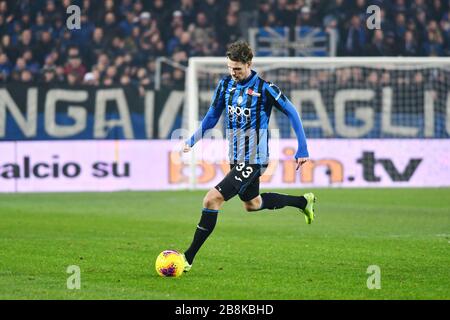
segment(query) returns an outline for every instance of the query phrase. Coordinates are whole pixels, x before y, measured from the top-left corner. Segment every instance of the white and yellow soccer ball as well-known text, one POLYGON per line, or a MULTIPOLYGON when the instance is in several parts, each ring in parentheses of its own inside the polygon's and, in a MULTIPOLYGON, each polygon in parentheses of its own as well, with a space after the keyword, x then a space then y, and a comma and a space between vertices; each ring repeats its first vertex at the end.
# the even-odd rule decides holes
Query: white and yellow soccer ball
POLYGON ((185 261, 183 255, 179 252, 175 250, 163 250, 158 256, 155 263, 155 267, 156 271, 160 276, 165 277, 178 277, 182 275, 184 270, 185 265, 185 261))

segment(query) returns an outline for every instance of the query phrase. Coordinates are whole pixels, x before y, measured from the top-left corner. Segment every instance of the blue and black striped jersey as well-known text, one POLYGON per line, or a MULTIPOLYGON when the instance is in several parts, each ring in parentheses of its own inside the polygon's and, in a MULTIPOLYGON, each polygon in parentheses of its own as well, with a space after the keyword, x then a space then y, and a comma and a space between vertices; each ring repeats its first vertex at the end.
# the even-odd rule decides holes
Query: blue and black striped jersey
POLYGON ((216 89, 209 109, 199 129, 187 142, 191 147, 204 136, 205 131, 214 127, 218 121, 221 114, 225 110, 226 133, 229 144, 229 159, 231 163, 239 163, 244 162, 254 164, 267 164, 269 159, 269 119, 274 106, 289 117, 297 136, 298 144, 298 149, 295 157, 297 158, 309 156, 304 132, 299 115, 293 105, 277 86, 260 78, 254 70, 244 82, 235 82, 230 75, 222 78, 216 89))

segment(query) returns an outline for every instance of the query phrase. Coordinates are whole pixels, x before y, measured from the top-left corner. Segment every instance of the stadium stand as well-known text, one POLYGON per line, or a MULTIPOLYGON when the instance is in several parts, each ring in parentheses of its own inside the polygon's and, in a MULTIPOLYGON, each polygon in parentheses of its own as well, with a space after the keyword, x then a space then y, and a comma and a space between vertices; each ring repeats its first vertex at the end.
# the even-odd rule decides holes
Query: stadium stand
MULTIPOLYGON (((222 56, 228 44, 238 39, 248 38, 248 27, 285 27, 306 26, 337 30, 336 45, 336 56, 448 56, 450 52, 450 1, 434 0, 427 4, 422 0, 373 1, 363 0, 267 0, 245 1, 205 0, 151 1, 129 0, 82 1, 28 0, 19 1, 1 0, 0 5, 0 83, 31 82, 76 85, 134 85, 151 89, 154 85, 155 62, 158 57, 166 57, 184 66, 191 56, 222 56), (366 8, 371 4, 380 5, 382 19, 381 30, 369 30, 363 26, 367 17, 366 8), (81 8, 81 29, 67 30, 65 22, 67 17, 66 8, 74 3, 81 8)), ((171 86, 183 83, 184 74, 173 68, 166 68, 162 77, 165 85, 171 86)))

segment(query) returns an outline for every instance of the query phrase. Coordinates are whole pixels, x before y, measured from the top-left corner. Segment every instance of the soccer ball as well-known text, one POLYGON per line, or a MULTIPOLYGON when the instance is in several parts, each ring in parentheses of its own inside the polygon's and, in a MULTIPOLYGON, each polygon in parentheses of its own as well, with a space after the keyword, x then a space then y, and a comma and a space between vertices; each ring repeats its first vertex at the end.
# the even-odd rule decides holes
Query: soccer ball
POLYGON ((156 271, 160 276, 165 277, 178 277, 182 275, 184 270, 185 262, 183 257, 181 253, 175 250, 165 250, 159 254, 156 260, 155 265, 156 271))

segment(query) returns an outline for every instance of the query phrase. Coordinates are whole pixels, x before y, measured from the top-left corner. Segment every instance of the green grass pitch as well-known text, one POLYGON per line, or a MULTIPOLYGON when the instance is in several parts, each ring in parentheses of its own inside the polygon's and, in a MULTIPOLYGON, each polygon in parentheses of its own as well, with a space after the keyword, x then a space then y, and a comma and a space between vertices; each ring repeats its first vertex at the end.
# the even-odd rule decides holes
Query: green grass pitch
MULTIPOLYGON (((316 218, 312 225, 306 225, 304 217, 292 208, 246 214, 238 197, 223 205, 215 230, 198 254, 191 271, 179 278, 160 278, 154 270, 154 261, 159 252, 165 249, 185 250, 189 245, 199 219, 204 191, 31 194, 0 194, 0 299, 300 299, 450 299, 450 189, 315 189, 318 200, 316 207, 316 218), (81 289, 67 289, 67 279, 72 275, 66 271, 69 265, 79 266, 81 273, 81 289), (366 272, 371 265, 379 266, 381 289, 368 289, 367 280, 373 274, 366 272)), ((278 190, 290 194, 298 194, 304 190, 278 190)))

